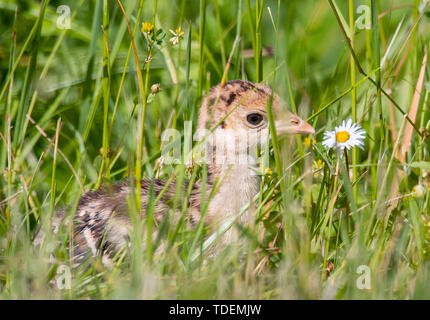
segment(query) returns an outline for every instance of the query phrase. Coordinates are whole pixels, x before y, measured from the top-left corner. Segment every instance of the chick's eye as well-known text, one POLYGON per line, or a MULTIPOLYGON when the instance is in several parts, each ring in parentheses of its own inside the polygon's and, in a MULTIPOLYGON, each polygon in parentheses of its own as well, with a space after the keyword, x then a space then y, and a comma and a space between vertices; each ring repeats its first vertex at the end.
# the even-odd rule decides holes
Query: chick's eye
POLYGON ((252 125, 255 126, 259 125, 263 120, 263 116, 261 114, 257 113, 250 113, 252 114, 248 114, 246 120, 247 118, 247 122, 252 125))

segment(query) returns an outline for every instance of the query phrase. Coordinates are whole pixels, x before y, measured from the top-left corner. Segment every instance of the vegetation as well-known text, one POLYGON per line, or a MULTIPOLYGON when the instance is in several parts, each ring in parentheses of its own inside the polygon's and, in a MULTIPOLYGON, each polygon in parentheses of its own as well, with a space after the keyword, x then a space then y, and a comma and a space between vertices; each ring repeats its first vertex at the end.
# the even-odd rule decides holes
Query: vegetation
POLYGON ((92 298, 171 299, 295 299, 417 299, 430 298, 430 246, 429 69, 426 49, 430 39, 429 2, 421 0, 282 1, 278 0, 171 0, 25 1, 1 0, 0 5, 0 233, 0 299, 42 298, 69 299, 92 298), (81 193, 119 180, 152 177, 192 180, 205 178, 205 166, 160 165, 162 131, 172 127, 184 133, 184 121, 192 120, 195 128, 200 100, 212 85, 234 78, 268 82, 293 110, 318 130, 312 138, 296 137, 273 142, 269 170, 263 170, 255 223, 246 227, 234 222, 230 227, 239 230, 242 239, 221 250, 215 257, 206 254, 215 240, 203 226, 192 230, 185 225, 161 224, 158 238, 147 237, 154 229, 152 216, 136 220, 131 249, 119 253, 113 266, 104 266, 97 257, 78 268, 71 268, 70 251, 71 224, 63 223, 56 234, 51 231, 56 212, 62 208, 72 218, 81 193), (323 134, 351 117, 367 131, 364 150, 356 148, 342 156, 323 147, 323 134), (70 8, 70 30, 67 19, 70 8))

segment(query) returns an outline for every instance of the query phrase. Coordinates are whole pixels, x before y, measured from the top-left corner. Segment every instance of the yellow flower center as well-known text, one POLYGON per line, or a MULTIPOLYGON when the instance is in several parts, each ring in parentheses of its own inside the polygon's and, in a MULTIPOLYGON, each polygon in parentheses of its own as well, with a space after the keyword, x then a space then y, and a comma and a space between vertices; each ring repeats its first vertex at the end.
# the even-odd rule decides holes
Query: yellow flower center
POLYGON ((350 136, 350 134, 346 131, 341 131, 336 133, 336 141, 340 143, 343 143, 349 140, 350 136))

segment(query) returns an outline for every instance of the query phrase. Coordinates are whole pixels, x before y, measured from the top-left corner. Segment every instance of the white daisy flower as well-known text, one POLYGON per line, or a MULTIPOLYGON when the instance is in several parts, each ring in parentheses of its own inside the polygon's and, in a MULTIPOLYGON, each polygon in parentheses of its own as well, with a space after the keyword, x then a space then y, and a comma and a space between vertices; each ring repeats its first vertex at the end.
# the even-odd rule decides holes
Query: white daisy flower
POLYGON ((324 134, 324 138, 322 144, 328 149, 332 148, 336 148, 342 152, 345 148, 349 150, 351 148, 357 146, 362 149, 363 149, 366 130, 362 129, 360 125, 356 123, 352 123, 350 118, 346 123, 343 120, 342 125, 335 127, 335 131, 326 131, 324 134))

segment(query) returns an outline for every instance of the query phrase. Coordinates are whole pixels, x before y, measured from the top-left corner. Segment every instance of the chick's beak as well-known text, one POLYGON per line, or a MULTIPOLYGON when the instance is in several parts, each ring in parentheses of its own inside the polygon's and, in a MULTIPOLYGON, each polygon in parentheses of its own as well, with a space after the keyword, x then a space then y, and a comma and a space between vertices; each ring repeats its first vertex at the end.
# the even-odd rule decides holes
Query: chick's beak
POLYGON ((308 123, 293 113, 289 113, 287 116, 280 120, 276 120, 275 123, 277 135, 296 134, 311 134, 315 133, 314 128, 308 123))

